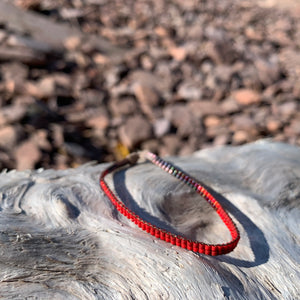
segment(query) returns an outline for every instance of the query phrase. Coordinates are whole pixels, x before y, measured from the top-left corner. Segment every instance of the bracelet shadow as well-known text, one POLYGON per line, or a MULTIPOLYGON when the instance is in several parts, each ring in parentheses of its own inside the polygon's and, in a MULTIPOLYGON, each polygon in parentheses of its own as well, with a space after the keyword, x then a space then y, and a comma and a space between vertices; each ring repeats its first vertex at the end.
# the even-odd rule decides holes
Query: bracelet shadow
POLYGON ((254 256, 254 260, 252 261, 245 260, 228 256, 219 256, 215 258, 221 261, 241 267, 249 268, 261 265, 269 261, 270 255, 270 248, 268 243, 262 230, 247 216, 226 198, 211 188, 200 182, 198 182, 202 185, 213 195, 226 211, 230 213, 240 224, 244 229, 247 234, 251 250, 254 256))
POLYGON ((125 177, 126 169, 123 169, 117 172, 114 172, 113 177, 113 181, 116 193, 125 205, 135 213, 140 216, 143 220, 169 232, 176 235, 183 235, 173 227, 172 226, 146 211, 144 208, 140 207, 136 201, 133 198, 126 185, 125 177))
MULTIPOLYGON (((244 229, 247 234, 249 241, 251 250, 254 256, 254 261, 245 260, 228 256, 218 256, 214 258, 219 261, 241 267, 248 268, 258 266, 267 262, 270 256, 270 248, 262 230, 248 217, 225 197, 195 178, 191 176, 189 176, 198 182, 211 193, 227 212, 229 212, 240 224, 244 229)), ((160 228, 168 231, 176 235, 182 235, 182 233, 178 232, 174 227, 147 212, 146 210, 140 207, 132 197, 126 186, 125 177, 126 169, 123 169, 113 174, 113 181, 116 193, 120 196, 124 204, 146 221, 160 228)), ((187 172, 182 171, 177 165, 176 168, 187 174, 187 172)))

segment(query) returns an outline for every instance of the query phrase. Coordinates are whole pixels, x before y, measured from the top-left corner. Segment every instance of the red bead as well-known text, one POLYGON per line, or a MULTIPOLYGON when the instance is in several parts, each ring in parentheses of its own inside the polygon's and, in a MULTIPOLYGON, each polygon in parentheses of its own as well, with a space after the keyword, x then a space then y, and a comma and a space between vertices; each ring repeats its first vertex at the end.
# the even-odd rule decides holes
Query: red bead
POLYGON ((205 245, 201 243, 197 243, 199 244, 199 251, 198 249, 199 253, 205 253, 205 245))
POLYGON ((181 245, 180 246, 185 249, 187 248, 187 241, 185 239, 181 239, 181 245))
POLYGON ((192 243, 192 248, 194 252, 199 252, 199 243, 195 242, 192 243))
POLYGON ((176 237, 172 235, 170 237, 170 243, 173 245, 177 244, 176 243, 176 237))
POLYGON ((166 242, 170 242, 170 234, 166 233, 165 234, 165 240, 166 242))
POLYGON ((193 243, 191 241, 187 241, 187 246, 186 244, 187 247, 186 248, 191 251, 192 249, 193 251, 193 243))
POLYGON ((224 254, 223 253, 223 249, 222 245, 218 245, 216 246, 217 248, 218 255, 224 254))
POLYGON ((212 250, 210 245, 205 245, 205 247, 204 254, 209 255, 211 255, 211 251, 212 253, 211 249, 212 250))
POLYGON ((220 209, 220 205, 216 200, 215 202, 215 207, 218 211, 220 209))
POLYGON ((133 213, 131 210, 129 213, 129 217, 132 222, 134 222, 135 218, 133 213))
POLYGON ((216 245, 212 245, 211 248, 211 252, 213 257, 214 256, 218 255, 218 247, 216 245))
POLYGON ((151 228, 153 227, 147 224, 146 227, 147 234, 148 233, 150 233, 151 228))
POLYGON ((226 254, 231 251, 229 251, 230 249, 230 245, 226 244, 223 246, 223 254, 226 254))
POLYGON ((155 235, 155 229, 151 226, 150 230, 150 234, 153 235, 155 235))
POLYGON ((160 230, 156 228, 155 231, 155 236, 156 238, 160 238, 160 230))

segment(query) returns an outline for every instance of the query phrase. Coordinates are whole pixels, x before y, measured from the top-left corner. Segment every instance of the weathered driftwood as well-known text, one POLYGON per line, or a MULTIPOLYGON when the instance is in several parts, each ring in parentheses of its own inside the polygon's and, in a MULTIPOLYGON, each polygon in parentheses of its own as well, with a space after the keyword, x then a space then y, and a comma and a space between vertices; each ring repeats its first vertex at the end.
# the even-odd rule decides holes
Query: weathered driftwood
MULTIPOLYGON (((171 159, 175 164, 214 190, 214 194, 236 222, 241 232, 241 240, 234 252, 228 255, 217 257, 209 257, 190 252, 156 239, 140 230, 117 212, 99 188, 98 181, 99 174, 106 165, 86 165, 79 168, 62 171, 43 170, 23 172, 10 172, 1 174, 0 249, 0 294, 3 299, 22 299, 29 297, 44 299, 300 299, 300 236, 299 232, 300 208, 300 148, 266 141, 240 147, 227 147, 200 151, 191 157, 171 159)), ((203 200, 178 181, 150 163, 143 163, 115 174, 109 179, 126 204, 151 222, 190 237, 209 242, 226 242, 229 238, 225 228, 213 211, 203 200)))
MULTIPOLYGON (((68 39, 76 37, 80 39, 82 44, 88 44, 95 49, 111 58, 115 61, 121 60, 127 53, 126 49, 114 45, 107 40, 97 35, 83 33, 78 28, 72 27, 67 24, 57 23, 48 18, 29 11, 25 11, 14 6, 10 3, 11 1, 0 0, 0 24, 4 24, 9 28, 20 33, 32 36, 32 46, 35 51, 36 45, 39 42, 39 51, 44 52, 59 51, 63 50, 64 46, 68 39)), ((29 43, 27 46, 31 48, 29 43)))

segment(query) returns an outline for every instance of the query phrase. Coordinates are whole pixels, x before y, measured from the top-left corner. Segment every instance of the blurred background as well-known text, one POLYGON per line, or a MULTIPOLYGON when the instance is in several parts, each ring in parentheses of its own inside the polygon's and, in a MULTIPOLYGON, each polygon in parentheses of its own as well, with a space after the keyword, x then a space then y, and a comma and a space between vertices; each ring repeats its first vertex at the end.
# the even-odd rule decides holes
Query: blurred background
POLYGON ((253 1, 219 0, 22 0, 8 1, 0 0, 0 169, 54 168, 59 169, 78 166, 89 161, 107 162, 122 158, 129 152, 139 149, 148 149, 162 155, 188 155, 199 149, 224 145, 239 145, 265 138, 300 145, 300 0, 258 0, 253 1))

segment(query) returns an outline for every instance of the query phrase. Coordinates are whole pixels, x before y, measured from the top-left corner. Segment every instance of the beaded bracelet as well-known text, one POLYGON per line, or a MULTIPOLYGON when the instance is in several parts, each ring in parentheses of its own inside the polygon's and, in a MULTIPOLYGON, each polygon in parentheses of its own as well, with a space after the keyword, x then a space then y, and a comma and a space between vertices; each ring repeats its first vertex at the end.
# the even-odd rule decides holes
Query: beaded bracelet
POLYGON ((102 172, 100 179, 100 185, 102 189, 120 213, 121 213, 137 225, 143 230, 160 239, 188 250, 212 256, 226 254, 232 251, 237 245, 240 238, 239 232, 235 224, 231 218, 216 199, 201 185, 182 171, 178 169, 170 163, 165 161, 153 153, 147 151, 143 151, 131 154, 121 161, 117 162, 102 172), (179 235, 176 235, 163 229, 159 228, 144 220, 124 205, 124 204, 112 191, 104 179, 106 175, 128 164, 132 165, 136 164, 139 158, 143 158, 158 166, 168 173, 182 181, 189 186, 199 194, 213 207, 229 230, 232 238, 230 242, 223 244, 207 244, 187 239, 179 235))

